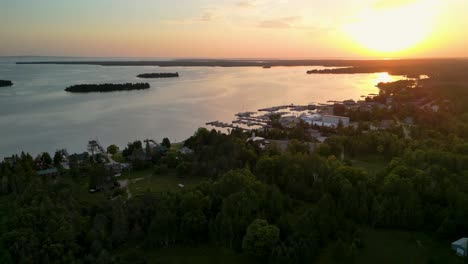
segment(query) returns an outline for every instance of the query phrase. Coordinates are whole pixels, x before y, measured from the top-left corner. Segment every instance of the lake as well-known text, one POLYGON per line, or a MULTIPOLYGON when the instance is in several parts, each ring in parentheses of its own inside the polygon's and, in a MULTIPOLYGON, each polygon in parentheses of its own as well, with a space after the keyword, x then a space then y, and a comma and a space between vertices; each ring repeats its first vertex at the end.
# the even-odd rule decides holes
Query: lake
POLYGON ((0 62, 0 79, 13 80, 14 87, 0 87, 0 157, 25 151, 35 155, 43 151, 53 152, 57 149, 66 148, 71 152, 85 152, 88 140, 97 138, 106 147, 112 143, 122 147, 133 140, 150 138, 160 142, 165 136, 174 142, 185 140, 207 122, 216 120, 227 122, 234 120, 234 114, 243 111, 255 111, 260 108, 293 103, 297 104, 318 103, 330 100, 360 99, 360 96, 378 92, 375 85, 382 81, 391 81, 404 78, 400 76, 390 76, 386 73, 343 75, 307 75, 305 71, 323 67, 275 67, 268 69, 249 67, 228 68, 216 67, 177 67, 165 68, 141 66, 136 67, 72 65, 15 65, 15 60, 2 58, 0 62), (68 86, 76 84, 107 82, 111 83, 134 82, 149 82, 151 86, 150 90, 105 93, 74 94, 63 91, 68 86), (135 75, 152 72, 179 72, 180 78, 156 79, 139 79, 135 75))

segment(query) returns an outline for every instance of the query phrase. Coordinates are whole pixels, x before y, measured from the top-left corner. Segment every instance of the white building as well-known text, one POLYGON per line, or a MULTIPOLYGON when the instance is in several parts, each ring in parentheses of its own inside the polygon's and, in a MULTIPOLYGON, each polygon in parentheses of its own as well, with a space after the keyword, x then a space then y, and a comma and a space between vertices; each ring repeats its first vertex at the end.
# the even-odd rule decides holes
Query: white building
POLYGON ((329 127, 337 127, 341 121, 344 127, 345 126, 349 126, 350 121, 349 117, 338 116, 330 115, 326 115, 314 114, 312 115, 302 115, 300 118, 306 123, 312 125, 322 126, 329 127))
POLYGON ((341 122, 344 126, 348 126, 350 121, 349 117, 338 116, 328 115, 323 115, 322 121, 326 124, 329 124, 335 126, 339 126, 337 125, 341 122))
POLYGON ((308 124, 310 125, 314 123, 314 121, 317 121, 322 120, 322 115, 318 114, 308 115, 304 114, 300 116, 300 118, 303 122, 308 124))

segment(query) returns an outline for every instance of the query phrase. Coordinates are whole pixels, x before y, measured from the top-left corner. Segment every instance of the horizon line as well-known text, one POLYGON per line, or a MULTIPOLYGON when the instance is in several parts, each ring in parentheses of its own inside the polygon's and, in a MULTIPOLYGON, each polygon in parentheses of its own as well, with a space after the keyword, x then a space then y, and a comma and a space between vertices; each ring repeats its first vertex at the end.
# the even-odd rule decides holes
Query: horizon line
POLYGON ((416 60, 420 59, 424 60, 437 59, 443 60, 448 59, 468 59, 468 57, 398 57, 288 57, 290 58, 283 57, 279 57, 275 58, 271 57, 206 57, 189 57, 177 56, 173 57, 137 56, 80 56, 72 55, 68 56, 56 55, 0 55, 0 58, 71 58, 84 59, 88 58, 93 59, 143 59, 147 60, 151 59, 158 60, 285 60, 353 60, 416 60))

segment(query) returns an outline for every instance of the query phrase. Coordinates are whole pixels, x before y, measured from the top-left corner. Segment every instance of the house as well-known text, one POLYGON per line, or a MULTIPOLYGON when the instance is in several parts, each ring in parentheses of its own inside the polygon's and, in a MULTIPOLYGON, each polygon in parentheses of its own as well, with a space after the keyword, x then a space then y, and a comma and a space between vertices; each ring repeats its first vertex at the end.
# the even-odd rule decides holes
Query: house
POLYGON ((184 147, 179 150, 178 150, 181 154, 188 155, 193 154, 194 152, 193 150, 189 148, 184 146, 184 147))
POLYGON ((322 119, 322 115, 318 114, 314 114, 310 115, 302 114, 300 117, 300 118, 303 122, 308 124, 310 125, 314 123, 314 121, 318 121, 322 119))
POLYGON ((51 168, 47 169, 36 171, 37 175, 42 176, 54 176, 52 177, 58 176, 59 173, 57 168, 51 168))
POLYGON ((456 252, 457 255, 465 257, 468 256, 468 240, 467 236, 456 241, 451 244, 452 249, 456 252))
POLYGON ((16 164, 17 160, 17 156, 13 156, 9 157, 5 157, 4 160, 5 163, 12 165, 16 164))
POLYGON ((264 138, 262 137, 255 136, 255 133, 253 133, 252 137, 248 139, 247 138, 247 143, 251 142, 252 143, 257 145, 262 149, 263 149, 268 145, 271 143, 264 138))

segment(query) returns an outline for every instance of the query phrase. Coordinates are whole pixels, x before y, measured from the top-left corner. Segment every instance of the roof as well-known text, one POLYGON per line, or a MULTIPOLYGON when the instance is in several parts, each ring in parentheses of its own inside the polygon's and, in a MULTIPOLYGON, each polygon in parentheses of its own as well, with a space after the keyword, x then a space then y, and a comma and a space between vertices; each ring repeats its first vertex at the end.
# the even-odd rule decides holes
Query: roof
POLYGON ((37 171, 37 174, 40 175, 45 175, 58 173, 58 170, 55 168, 51 168, 49 169, 37 171))
POLYGON ((462 238, 452 243, 452 245, 460 246, 466 249, 468 246, 468 239, 467 237, 463 237, 465 238, 462 238))
POLYGON ((248 139, 247 138, 247 142, 251 142, 250 141, 254 142, 261 141, 265 140, 265 138, 261 137, 252 137, 248 139))
POLYGON ((349 119, 349 117, 344 116, 330 115, 324 114, 323 117, 336 118, 345 119, 349 119))

